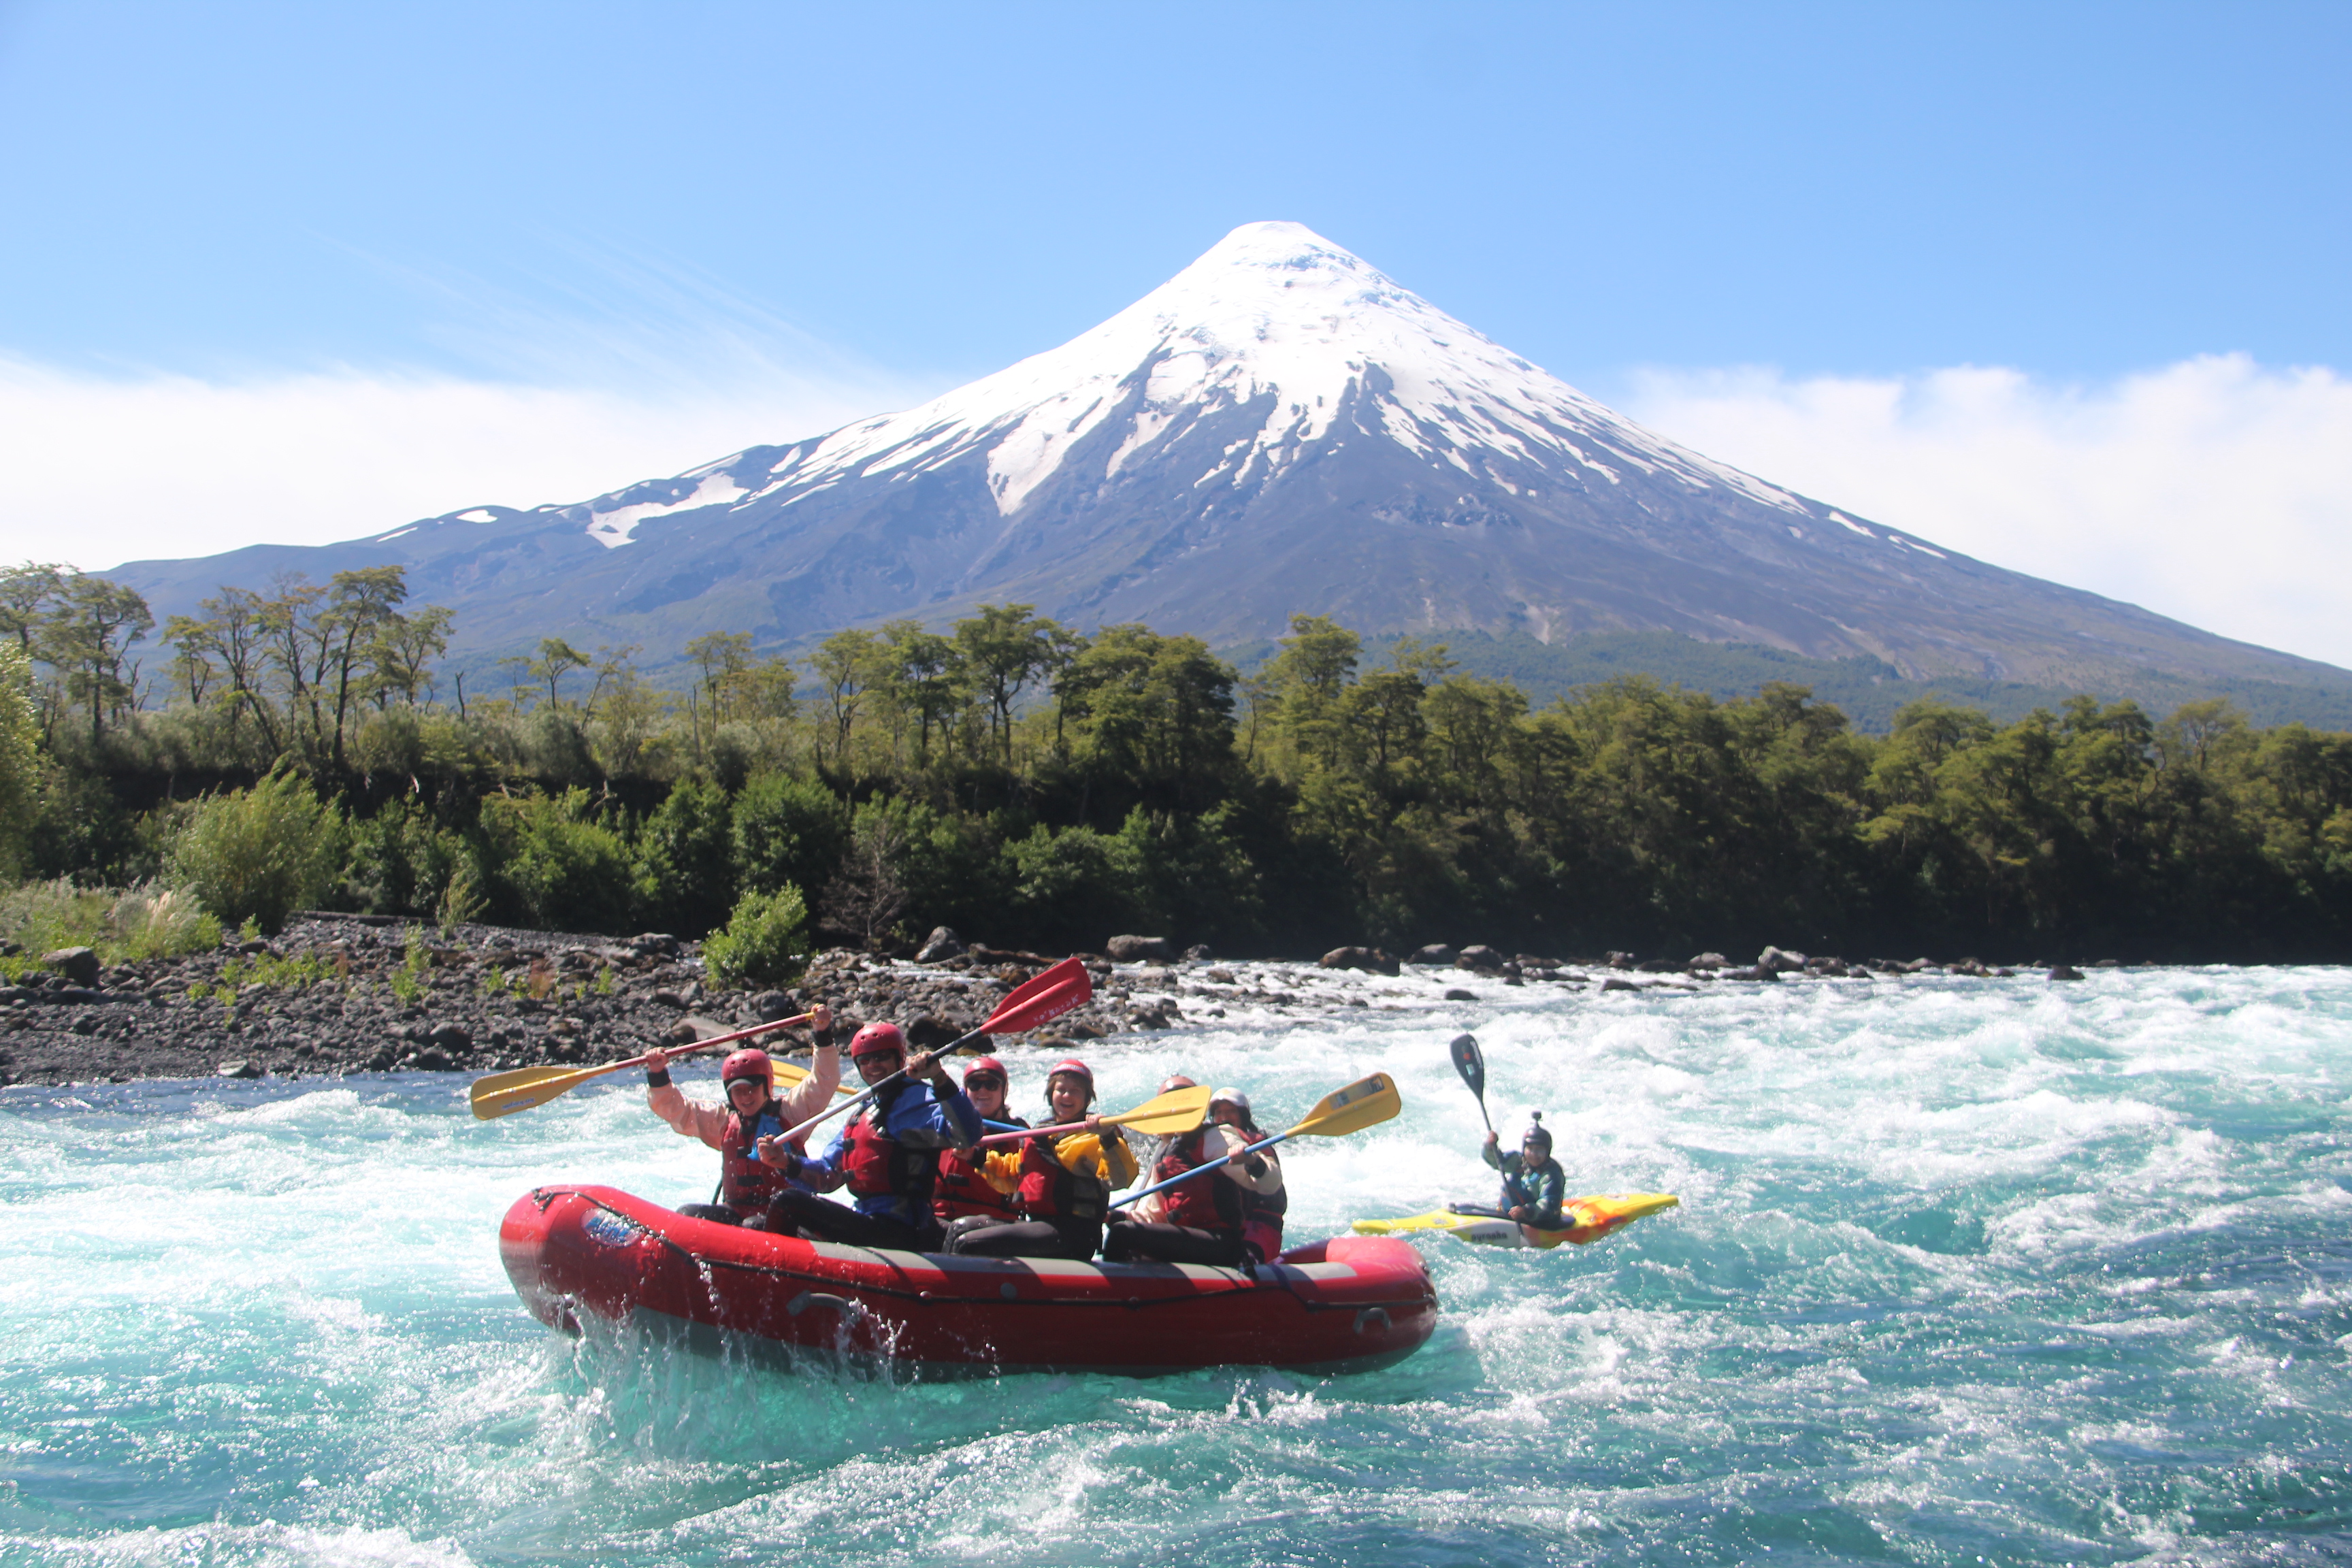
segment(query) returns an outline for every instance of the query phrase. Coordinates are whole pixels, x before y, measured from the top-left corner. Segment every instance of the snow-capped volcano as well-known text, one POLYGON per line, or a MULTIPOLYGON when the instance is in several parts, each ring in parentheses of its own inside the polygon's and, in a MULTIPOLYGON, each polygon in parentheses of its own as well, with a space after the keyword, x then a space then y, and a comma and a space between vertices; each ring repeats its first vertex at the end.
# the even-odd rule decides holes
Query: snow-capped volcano
POLYGON ((1588 631, 1664 630, 1824 657, 1873 654, 1916 676, 1966 675, 2096 686, 2118 669, 2339 682, 2345 672, 2221 639, 2132 607, 1984 564, 1785 490, 1646 432, 1297 224, 1268 221, 1239 227, 1176 277, 1085 334, 919 406, 562 507, 470 509, 322 551, 269 550, 122 569, 168 604, 289 566, 317 575, 359 562, 405 562, 419 597, 455 607, 462 647, 490 656, 549 635, 643 645, 658 658, 707 630, 750 630, 765 645, 901 616, 939 623, 985 601, 1021 601, 1080 626, 1136 620, 1228 646, 1281 634, 1294 612, 1328 614, 1364 632, 1523 631, 1549 641, 1588 631))
POLYGON ((1085 335, 906 413, 870 419, 791 451, 759 494, 814 489, 855 479, 921 474, 981 453, 999 514, 1010 517, 1108 426, 1120 437, 1087 479, 1112 481, 1129 462, 1143 466, 1205 420, 1234 437, 1215 448, 1192 485, 1231 492, 1272 481, 1341 427, 1512 488, 1510 479, 1473 466, 1500 457, 1520 472, 1565 464, 1613 481, 1622 468, 1666 473, 1701 489, 1719 484, 1768 504, 1805 511, 1796 498, 1645 432, 1412 294, 1356 257, 1292 222, 1264 222, 1242 226, 1171 280, 1085 335))

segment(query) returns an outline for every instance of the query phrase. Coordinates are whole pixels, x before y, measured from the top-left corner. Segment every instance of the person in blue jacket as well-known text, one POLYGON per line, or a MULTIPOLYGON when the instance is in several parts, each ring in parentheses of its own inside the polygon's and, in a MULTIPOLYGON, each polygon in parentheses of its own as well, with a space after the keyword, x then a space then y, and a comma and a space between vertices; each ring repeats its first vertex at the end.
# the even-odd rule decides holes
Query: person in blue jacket
POLYGON ((1561 1207, 1565 1200, 1565 1171, 1551 1155, 1552 1135, 1540 1122, 1539 1113, 1524 1136, 1517 1152, 1501 1153, 1497 1133, 1488 1131, 1482 1152, 1483 1162, 1503 1173, 1501 1205, 1506 1216, 1535 1229, 1562 1229, 1561 1207))
POLYGON ((971 1147, 983 1133, 982 1119, 965 1094, 954 1086, 932 1052, 908 1058, 904 1034, 892 1023, 872 1023, 860 1029, 849 1046, 853 1063, 867 1085, 880 1085, 872 1100, 835 1133, 817 1155, 802 1156, 777 1139, 762 1140, 759 1153, 814 1191, 787 1190, 773 1196, 765 1217, 766 1230, 855 1246, 935 1251, 942 1236, 931 1205, 941 1149, 971 1147), (853 1207, 816 1194, 846 1186, 853 1207))

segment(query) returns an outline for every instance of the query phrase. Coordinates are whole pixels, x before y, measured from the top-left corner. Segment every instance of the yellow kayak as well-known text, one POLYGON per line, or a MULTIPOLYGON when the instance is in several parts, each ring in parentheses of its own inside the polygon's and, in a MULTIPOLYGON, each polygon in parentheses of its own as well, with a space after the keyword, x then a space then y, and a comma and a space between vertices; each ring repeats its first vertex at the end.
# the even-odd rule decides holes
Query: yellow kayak
POLYGON ((1454 1209, 1394 1219, 1360 1219, 1353 1222, 1352 1230, 1364 1235, 1403 1235, 1420 1231, 1442 1232, 1480 1245, 1551 1248, 1564 1241, 1580 1247, 1605 1237, 1642 1217, 1680 1205, 1677 1195, 1665 1194, 1590 1194, 1563 1204, 1562 1215, 1577 1223, 1559 1229, 1541 1229, 1518 1224, 1493 1210, 1454 1209))

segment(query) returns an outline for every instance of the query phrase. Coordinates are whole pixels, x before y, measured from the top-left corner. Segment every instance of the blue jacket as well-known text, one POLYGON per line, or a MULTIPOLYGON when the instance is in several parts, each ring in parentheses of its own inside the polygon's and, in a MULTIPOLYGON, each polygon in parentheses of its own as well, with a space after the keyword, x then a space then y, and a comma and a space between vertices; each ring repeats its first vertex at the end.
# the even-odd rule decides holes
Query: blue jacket
MULTIPOLYGON (((886 1092, 889 1100, 881 1131, 903 1145, 919 1148, 961 1147, 978 1140, 984 1131, 982 1120, 961 1089, 951 1089, 944 1102, 936 1097, 929 1085, 916 1081, 886 1092)), ((837 1126, 821 1152, 804 1160, 798 1173, 819 1190, 833 1190, 845 1179, 842 1167, 852 1118, 837 1126)), ((887 1193, 856 1196, 856 1211, 920 1226, 928 1216, 928 1204, 887 1193)))

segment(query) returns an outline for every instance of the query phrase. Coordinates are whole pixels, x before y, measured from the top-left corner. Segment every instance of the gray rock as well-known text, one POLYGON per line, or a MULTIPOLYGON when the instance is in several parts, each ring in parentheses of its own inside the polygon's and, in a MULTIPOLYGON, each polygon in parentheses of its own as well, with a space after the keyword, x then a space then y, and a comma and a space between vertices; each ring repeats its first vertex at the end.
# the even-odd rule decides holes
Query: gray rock
POLYGON ((95 951, 89 946, 74 946, 51 951, 41 954, 39 962, 43 966, 63 975, 75 984, 86 987, 97 985, 100 978, 101 967, 95 951))
POLYGON ((962 954, 967 948, 952 929, 941 926, 933 929, 924 943, 915 955, 915 961, 923 963, 933 963, 962 954))
POLYGON ((913 1019, 905 1027, 905 1035, 910 1046, 917 1051, 929 1051, 945 1047, 961 1037, 963 1032, 946 1020, 935 1015, 926 1013, 913 1019))
POLYGON ((1729 959, 1719 952, 1708 952, 1692 957, 1685 967, 1690 970, 1718 970, 1731 967, 1729 959))
POLYGON ((221 1077, 237 1079, 256 1079, 264 1076, 264 1070, 259 1064, 249 1059, 240 1058, 220 1062, 217 1070, 221 1077))
POLYGON ((1502 973, 1507 961, 1497 950, 1484 944, 1472 944, 1462 949, 1454 960, 1455 968, 1483 973, 1502 973))
POLYGON ((673 956, 680 952, 681 945, 677 938, 668 933, 649 932, 640 934, 631 939, 628 945, 641 953, 673 956))
POLYGON ((1620 991, 1638 991, 1644 988, 1635 983, 1612 974, 1602 981, 1601 988, 1602 992, 1620 991))
POLYGON ((428 1046, 412 1055, 404 1064, 420 1070, 446 1071, 455 1065, 449 1055, 437 1047, 428 1046))
POLYGON ((1801 952, 1768 946, 1756 962, 1756 967, 1771 969, 1779 973, 1801 972, 1807 965, 1807 956, 1801 952))
POLYGON ((1211 962, 1213 957, 1213 950, 1206 943, 1195 943, 1186 949, 1183 955, 1186 960, 1196 963, 1211 962))
POLYGON ((1111 937, 1106 945, 1106 951, 1115 963, 1130 963, 1147 961, 1168 961, 1175 958, 1175 952, 1169 939, 1162 937, 1149 937, 1131 935, 1118 935, 1111 937))
POLYGON ((1467 990, 1457 988, 1452 988, 1444 991, 1443 999, 1451 1002, 1474 1002, 1478 999, 1475 994, 1467 990))
POLYGON ((454 1022, 446 1021, 436 1025, 427 1033, 425 1037, 432 1045, 446 1052, 462 1054, 471 1050, 473 1042, 470 1031, 461 1025, 454 1022))
POLYGON ((1355 970, 1392 975, 1399 973, 1400 967, 1397 960, 1379 949, 1360 946, 1350 946, 1332 950, 1318 960, 1320 968, 1355 970))
POLYGON ((750 1005, 757 1021, 769 1022, 793 1016, 798 1009, 791 994, 782 991, 772 990, 759 994, 752 998, 750 1005))
POLYGON ((1405 962, 1416 965, 1452 967, 1456 956, 1454 949, 1444 943, 1431 943, 1417 949, 1405 962))
POLYGON ((2047 978, 2053 982, 2079 981, 2084 978, 2080 971, 2066 963, 2061 963, 2053 965, 2049 969, 2047 978))

